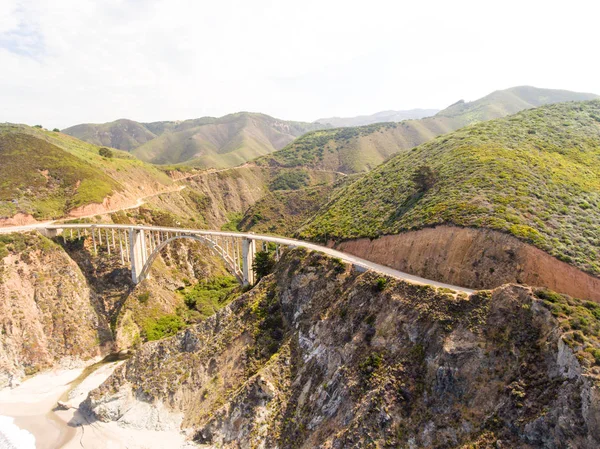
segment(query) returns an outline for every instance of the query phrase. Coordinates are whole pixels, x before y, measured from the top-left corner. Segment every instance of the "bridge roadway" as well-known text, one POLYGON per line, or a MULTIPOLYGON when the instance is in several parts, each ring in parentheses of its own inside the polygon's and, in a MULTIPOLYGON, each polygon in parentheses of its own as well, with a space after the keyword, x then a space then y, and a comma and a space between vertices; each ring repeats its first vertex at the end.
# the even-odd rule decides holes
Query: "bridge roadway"
POLYGON ((181 238, 188 238, 194 236, 210 238, 217 238, 246 239, 250 241, 268 242, 289 247, 301 247, 320 252, 339 259, 365 270, 370 270, 412 283, 446 288, 460 292, 471 294, 474 290, 463 287, 447 284, 413 275, 342 252, 331 248, 300 240, 269 235, 236 232, 203 230, 150 226, 106 224, 40 224, 12 227, 0 228, 0 233, 13 232, 23 232, 35 230, 47 231, 84 230, 88 231, 92 230, 101 231, 118 230, 122 231, 137 232, 143 231, 147 233, 163 233, 167 235, 177 235, 181 238))

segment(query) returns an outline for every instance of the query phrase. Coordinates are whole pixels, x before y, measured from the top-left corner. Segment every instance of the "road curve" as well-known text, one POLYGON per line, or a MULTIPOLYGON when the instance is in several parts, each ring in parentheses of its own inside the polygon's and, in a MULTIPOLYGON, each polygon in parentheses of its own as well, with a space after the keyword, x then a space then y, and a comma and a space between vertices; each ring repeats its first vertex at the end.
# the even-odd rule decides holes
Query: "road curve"
MULTIPOLYGON (((112 229, 132 229, 169 232, 190 235, 213 235, 227 237, 244 237, 256 240, 275 243, 292 247, 301 247, 321 252, 366 270, 371 270, 413 283, 451 289, 460 292, 471 294, 474 290, 463 287, 447 284, 413 275, 348 254, 328 247, 296 239, 250 233, 188 229, 167 227, 105 224, 52 224, 37 226, 37 228, 56 229, 81 229, 90 227, 112 229)), ((20 232, 32 230, 31 226, 21 226, 23 227, 3 228, 0 232, 10 228, 12 232, 20 232)))

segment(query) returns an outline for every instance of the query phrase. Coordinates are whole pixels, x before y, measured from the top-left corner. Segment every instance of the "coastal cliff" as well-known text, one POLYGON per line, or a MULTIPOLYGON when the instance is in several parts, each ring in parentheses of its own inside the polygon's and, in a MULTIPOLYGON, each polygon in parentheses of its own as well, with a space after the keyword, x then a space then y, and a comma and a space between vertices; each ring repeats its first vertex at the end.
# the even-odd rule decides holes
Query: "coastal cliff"
POLYGON ((169 338, 145 344, 82 404, 83 410, 97 419, 156 429, 181 427, 192 440, 206 447, 328 448, 379 447, 434 448, 596 448, 600 443, 600 416, 598 383, 600 356, 598 305, 546 291, 513 284, 467 296, 440 289, 401 282, 369 272, 360 273, 334 259, 295 248, 283 257, 272 275, 208 319, 169 338))

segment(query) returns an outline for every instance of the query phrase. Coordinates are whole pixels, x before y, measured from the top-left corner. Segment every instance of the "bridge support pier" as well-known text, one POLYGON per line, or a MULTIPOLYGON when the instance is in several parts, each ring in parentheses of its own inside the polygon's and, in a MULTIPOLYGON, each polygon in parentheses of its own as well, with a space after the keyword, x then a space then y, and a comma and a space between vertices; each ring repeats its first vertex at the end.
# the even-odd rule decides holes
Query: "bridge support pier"
POLYGON ((256 244, 255 240, 244 237, 242 240, 242 255, 243 277, 243 285, 253 285, 255 282, 255 275, 253 267, 253 264, 256 251, 256 244))
POLYGON ((129 242, 131 266, 132 280, 135 285, 142 281, 140 277, 141 274, 146 261, 146 243, 144 230, 132 229, 129 230, 129 242))

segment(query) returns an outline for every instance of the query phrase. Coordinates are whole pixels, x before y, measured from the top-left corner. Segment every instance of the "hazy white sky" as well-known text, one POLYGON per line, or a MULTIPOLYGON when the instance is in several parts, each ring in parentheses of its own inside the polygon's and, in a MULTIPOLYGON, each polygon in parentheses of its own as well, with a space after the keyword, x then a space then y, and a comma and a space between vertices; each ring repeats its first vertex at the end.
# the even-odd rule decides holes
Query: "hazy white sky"
POLYGON ((541 1, 383 0, 278 0, 97 0, 0 0, 0 120, 61 128, 83 122, 103 122, 125 117, 140 121, 173 120, 242 111, 260 111, 280 118, 311 121, 324 116, 351 116, 384 110, 423 107, 443 107, 460 99, 473 100, 495 90, 522 84, 600 93, 599 22, 600 0, 541 1))

